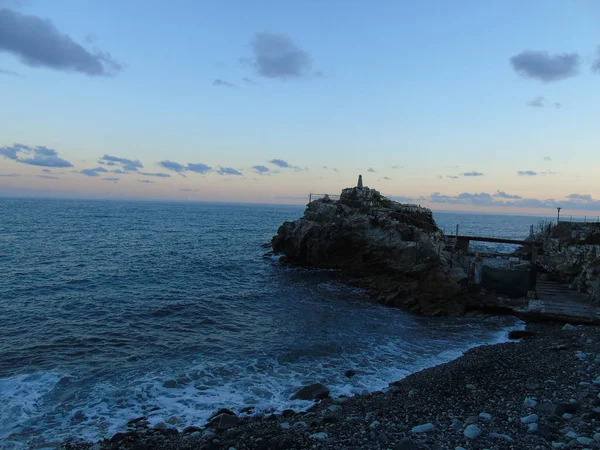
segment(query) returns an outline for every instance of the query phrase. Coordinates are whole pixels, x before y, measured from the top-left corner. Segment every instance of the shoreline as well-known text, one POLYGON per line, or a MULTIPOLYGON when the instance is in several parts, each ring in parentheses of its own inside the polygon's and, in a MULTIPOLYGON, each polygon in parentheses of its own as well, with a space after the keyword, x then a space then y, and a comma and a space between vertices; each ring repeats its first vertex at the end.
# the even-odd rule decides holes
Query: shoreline
POLYGON ((393 382, 385 391, 345 398, 325 399, 303 412, 296 413, 289 410, 277 415, 235 418, 235 425, 226 430, 218 430, 215 425, 204 428, 190 426, 183 432, 167 428, 151 429, 140 419, 131 421, 127 430, 99 443, 64 442, 60 449, 124 449, 177 448, 236 449, 335 448, 411 449, 420 448, 560 448, 564 445, 600 448, 600 330, 592 326, 567 327, 551 324, 530 324, 525 328, 535 334, 519 341, 475 347, 457 359, 414 373, 399 381, 393 382))

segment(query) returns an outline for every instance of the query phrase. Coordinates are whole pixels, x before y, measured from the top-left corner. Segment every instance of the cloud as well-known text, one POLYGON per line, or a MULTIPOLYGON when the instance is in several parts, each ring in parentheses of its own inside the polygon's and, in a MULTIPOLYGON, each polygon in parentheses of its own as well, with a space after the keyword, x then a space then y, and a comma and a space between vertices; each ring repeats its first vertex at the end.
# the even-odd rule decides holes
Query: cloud
POLYGON ((597 73, 600 73, 600 45, 597 50, 597 55, 591 67, 591 70, 597 73))
POLYGON ((384 176, 383 179, 386 180, 391 180, 391 178, 386 176, 384 176))
POLYGON ((121 169, 114 169, 116 170, 112 170, 111 172, 117 174, 126 174, 130 173, 129 171, 125 171, 121 169))
POLYGON ((102 167, 96 167, 98 168, 88 169, 84 169, 78 172, 80 173, 87 176, 92 177, 96 177, 100 175, 100 173, 104 173, 108 172, 108 170, 102 167))
POLYGON ((0 174, 0 177, 19 177, 23 175, 21 174, 13 173, 9 173, 7 174, 0 174))
POLYGON ((534 176, 538 175, 538 173, 534 171, 530 170, 526 170, 524 171, 517 171, 517 174, 520 176, 534 176))
POLYGON ((311 74, 312 62, 312 58, 309 53, 299 48, 288 35, 263 32, 255 35, 250 44, 253 52, 253 58, 242 58, 241 62, 251 64, 255 69, 257 74, 263 77, 279 79, 296 79, 306 77, 311 74))
POLYGON ((43 169, 42 172, 47 173, 51 173, 53 172, 49 169, 43 169))
POLYGON ((147 176, 164 178, 168 178, 172 176, 171 175, 166 173, 148 173, 138 172, 140 175, 147 176))
POLYGON ((246 77, 245 76, 242 80, 248 84, 248 85, 253 86, 255 86, 259 84, 257 83, 251 79, 246 77))
POLYGON ((153 184, 154 182, 155 181, 149 180, 138 180, 139 183, 153 184))
POLYGON ((591 210, 596 211, 600 210, 600 200, 595 200, 590 194, 571 194, 561 200, 549 199, 542 200, 511 195, 497 190, 496 194, 492 195, 485 193, 463 193, 457 196, 450 196, 441 194, 438 192, 432 194, 427 199, 433 203, 458 204, 464 205, 487 206, 511 207, 530 208, 545 208, 554 209, 559 206, 566 210, 591 210))
POLYGON ((469 172, 465 172, 461 174, 462 176, 467 177, 476 177, 483 176, 485 175, 481 172, 475 171, 471 171, 469 172))
POLYGON ((506 192, 498 190, 495 194, 493 194, 494 197, 498 197, 508 199, 522 199, 522 197, 518 195, 514 195, 508 194, 506 192))
POLYGON ((113 75, 122 70, 122 66, 113 59, 109 53, 100 51, 90 52, 81 45, 75 42, 70 36, 59 30, 49 21, 33 15, 26 15, 10 9, 0 9, 0 50, 17 56, 23 64, 33 67, 44 67, 60 71, 69 71, 82 73, 91 76, 106 76, 113 75))
POLYGON ((373 173, 377 172, 371 167, 370 166, 367 170, 367 172, 373 173))
POLYGON ((450 175, 446 175, 446 178, 454 179, 458 179, 459 177, 460 176, 450 175))
POLYGON ((283 160, 279 159, 273 159, 268 162, 279 167, 284 168, 291 168, 292 166, 287 162, 283 160))
POLYGON ((3 75, 13 76, 15 77, 22 78, 22 75, 16 72, 0 68, 0 74, 3 75))
POLYGON ((171 170, 178 173, 181 173, 185 171, 186 167, 183 165, 173 161, 166 160, 158 162, 159 165, 168 170, 171 170))
POLYGON ((401 169, 405 166, 392 165, 394 166, 391 166, 392 169, 401 169))
POLYGON ((138 160, 131 160, 131 159, 112 156, 106 154, 100 159, 99 163, 111 166, 117 165, 121 165, 122 170, 127 171, 137 171, 142 168, 143 168, 143 164, 138 160))
POLYGON ((233 168, 227 167, 219 167, 219 168, 217 171, 218 174, 223 175, 242 175, 242 172, 239 171, 233 168))
POLYGON ((568 78, 577 75, 580 62, 580 56, 576 53, 568 53, 551 55, 546 51, 539 51, 527 50, 510 58, 510 62, 514 70, 523 76, 535 79, 544 82, 552 82, 568 78))
POLYGON ((58 168, 67 167, 74 167, 71 163, 59 157, 57 152, 54 150, 43 146, 31 147, 21 144, 14 144, 10 147, 0 147, 0 155, 20 163, 31 165, 46 167, 54 167, 58 168))
POLYGON ((186 170, 202 174, 210 172, 212 169, 212 167, 202 163, 188 163, 187 167, 186 165, 186 170))
POLYGON ((552 158, 548 156, 544 156, 543 160, 544 158, 544 162, 545 161, 549 162, 552 161, 552 158))
POLYGON ((109 177, 101 179, 105 181, 117 182, 121 179, 120 178, 112 177, 109 177))
POLYGON ((49 175, 37 175, 38 178, 49 179, 60 179, 60 177, 53 176, 49 175))
POLYGON ((265 174, 269 172, 269 168, 265 166, 261 165, 256 165, 251 167, 257 172, 255 173, 262 174, 260 175, 265 174))
POLYGON ((562 108, 562 104, 558 102, 554 102, 553 105, 556 109, 558 109, 562 108))
POLYGON ((234 88, 236 86, 229 82, 221 79, 215 79, 212 84, 213 86, 217 86, 230 88, 234 88))
POLYGON ((527 104, 528 106, 540 108, 545 106, 546 101, 545 97, 541 96, 538 96, 528 102, 527 104))
POLYGON ((185 188, 183 189, 179 189, 180 192, 198 192, 199 190, 200 189, 195 189, 185 188))

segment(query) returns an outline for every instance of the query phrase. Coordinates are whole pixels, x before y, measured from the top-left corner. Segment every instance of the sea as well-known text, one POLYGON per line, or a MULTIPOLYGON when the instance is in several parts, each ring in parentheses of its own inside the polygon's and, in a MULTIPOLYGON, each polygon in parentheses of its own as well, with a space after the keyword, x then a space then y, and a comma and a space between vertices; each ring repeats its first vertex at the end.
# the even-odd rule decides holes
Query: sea
MULTIPOLYGON (((333 396, 349 396, 385 389, 390 383, 422 369, 455 359, 474 346, 504 342, 508 330, 524 326, 513 317, 441 318, 420 317, 369 302, 365 292, 343 283, 338 272, 287 266, 266 255, 261 245, 269 241, 283 222, 301 217, 304 206, 98 200, 0 198, 0 448, 29 448, 74 437, 95 441, 123 430, 129 420, 145 415, 153 426, 161 422, 180 429, 190 425, 202 425, 217 408, 241 409, 252 405, 254 412, 306 408, 310 403, 289 398, 304 384, 322 382, 330 388, 333 396), (350 369, 357 373, 352 378, 343 375, 350 369)), ((435 212, 435 221, 450 234, 459 224, 460 233, 524 239, 539 217, 435 212)))

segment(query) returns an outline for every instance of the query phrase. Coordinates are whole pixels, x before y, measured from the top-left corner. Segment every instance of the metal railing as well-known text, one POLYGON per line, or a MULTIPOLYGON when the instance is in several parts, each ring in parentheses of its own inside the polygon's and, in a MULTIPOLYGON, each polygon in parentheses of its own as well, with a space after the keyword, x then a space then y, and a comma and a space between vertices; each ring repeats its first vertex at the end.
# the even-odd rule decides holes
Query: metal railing
POLYGON ((327 197, 332 200, 339 200, 341 195, 337 194, 324 194, 310 193, 309 196, 309 203, 315 200, 321 199, 327 197))

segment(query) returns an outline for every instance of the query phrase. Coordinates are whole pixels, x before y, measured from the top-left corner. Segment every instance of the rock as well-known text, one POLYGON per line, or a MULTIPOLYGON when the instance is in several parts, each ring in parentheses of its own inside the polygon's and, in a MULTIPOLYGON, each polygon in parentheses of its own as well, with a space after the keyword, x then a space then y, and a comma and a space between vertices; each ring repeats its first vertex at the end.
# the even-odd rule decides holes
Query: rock
POLYGON ((579 436, 576 432, 572 431, 568 431, 565 435, 566 438, 573 439, 577 439, 579 436))
POLYGON ((176 380, 167 380, 163 383, 163 387, 168 389, 177 388, 178 386, 178 384, 176 380))
POLYGON ((534 336, 535 334, 534 332, 526 330, 513 330, 509 332, 508 337, 508 338, 513 340, 528 337, 534 336))
POLYGON ((423 424, 413 427, 411 430, 412 433, 427 433, 435 431, 436 429, 435 425, 431 423, 425 423, 427 424, 423 424))
POLYGON ((536 414, 532 414, 521 418, 520 421, 525 424, 527 424, 534 423, 538 421, 538 415, 536 414))
POLYGON ((356 375, 356 372, 354 370, 350 369, 351 370, 348 370, 344 373, 345 377, 349 377, 348 378, 352 377, 356 375))
POLYGON ((464 436, 469 439, 475 439, 481 435, 482 431, 477 425, 473 424, 467 426, 463 432, 464 436))
POLYGON ((286 261, 291 264, 329 269, 339 269, 344 273, 363 279, 372 298, 382 304, 406 308, 412 312, 430 315, 460 315, 466 311, 466 303, 461 296, 465 290, 463 282, 467 277, 463 270, 452 266, 448 254, 438 251, 444 244, 444 235, 437 226, 429 209, 395 202, 384 197, 375 190, 365 187, 344 189, 339 200, 319 199, 309 203, 302 218, 292 222, 285 222, 278 230, 272 241, 274 253, 285 255, 286 261))
POLYGON ((537 401, 534 399, 529 397, 524 400, 523 404, 525 407, 532 408, 536 406, 537 405, 537 401))
POLYGON ((320 383, 316 383, 309 385, 302 388, 291 397, 291 400, 299 399, 302 400, 317 400, 325 398, 329 396, 330 392, 329 388, 324 385, 320 383))
POLYGON ((576 327, 570 324, 565 324, 562 328, 563 331, 576 331, 577 329, 576 327))
POLYGON ((284 422, 280 424, 280 427, 283 429, 290 429, 291 427, 290 423, 284 422))
POLYGON ((188 426, 184 428, 182 432, 186 434, 190 434, 196 432, 200 432, 203 430, 199 427, 195 426, 188 426))
POLYGON ((562 403, 558 404, 559 408, 562 408, 563 413, 568 413, 573 414, 577 412, 581 406, 581 403, 577 402, 570 402, 566 403, 562 403))
POLYGON ((337 405, 332 405, 327 408, 327 409, 331 412, 335 414, 341 413, 343 410, 343 408, 341 406, 337 405))
POLYGON ((286 409, 281 412, 282 417, 287 418, 292 417, 296 414, 294 410, 290 409, 286 409))
POLYGON ((393 450, 418 450, 418 448, 415 442, 408 438, 405 438, 401 440, 393 447, 393 450))
POLYGON ((309 438, 317 440, 324 440, 328 438, 328 434, 324 432, 318 432, 320 433, 316 433, 309 436, 309 438))
POLYGON ((594 440, 588 437, 579 437, 575 440, 581 445, 588 446, 594 443, 594 440))
POLYGON ((600 433, 595 433, 593 437, 593 438, 596 442, 600 442, 600 433))
POLYGON ((227 408, 222 408, 211 414, 212 415, 208 418, 208 422, 211 422, 213 419, 222 414, 234 415, 235 417, 235 413, 229 409, 227 408))
POLYGON ((569 413, 564 413, 562 416, 563 419, 568 420, 572 419, 573 417, 573 415, 569 413))
POLYGON ((308 424, 306 422, 302 421, 298 421, 293 424, 293 428, 301 429, 305 429, 308 428, 308 424))
POLYGON ((537 423, 529 423, 528 426, 528 432, 533 433, 537 432, 539 427, 537 423))
POLYGON ((492 415, 484 412, 479 414, 479 417, 485 420, 490 421, 492 420, 492 415))
POLYGON ((508 442, 512 442, 513 440, 514 439, 510 436, 505 434, 501 434, 492 432, 492 433, 489 434, 490 437, 496 439, 504 440, 508 442))
POLYGON ((217 429, 226 430, 237 426, 239 420, 237 416, 225 413, 223 413, 213 419, 213 420, 217 425, 217 429))

